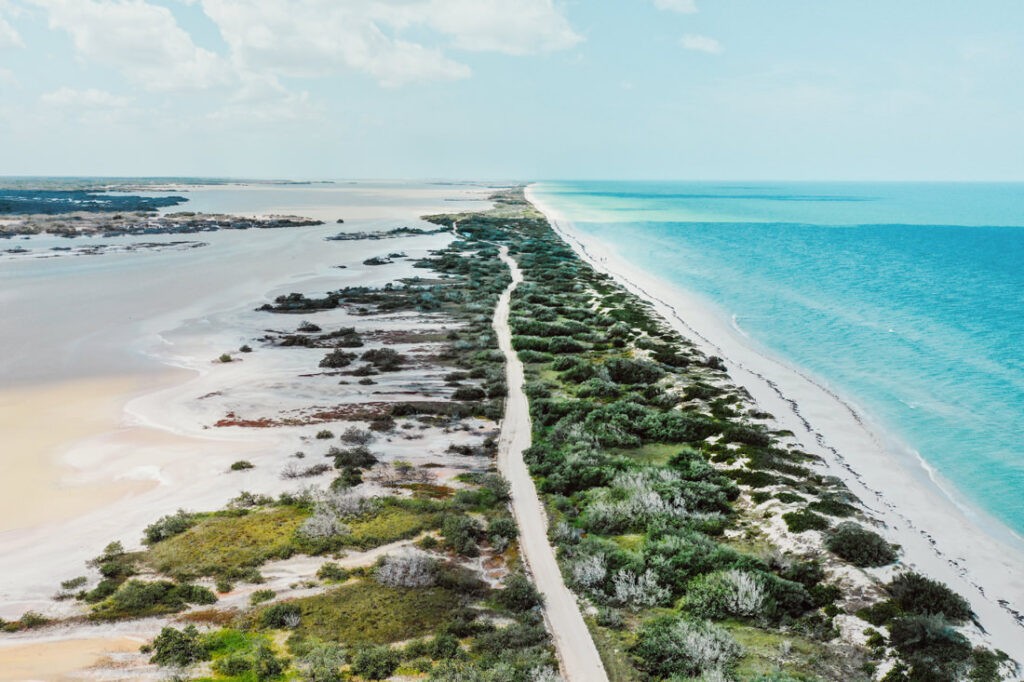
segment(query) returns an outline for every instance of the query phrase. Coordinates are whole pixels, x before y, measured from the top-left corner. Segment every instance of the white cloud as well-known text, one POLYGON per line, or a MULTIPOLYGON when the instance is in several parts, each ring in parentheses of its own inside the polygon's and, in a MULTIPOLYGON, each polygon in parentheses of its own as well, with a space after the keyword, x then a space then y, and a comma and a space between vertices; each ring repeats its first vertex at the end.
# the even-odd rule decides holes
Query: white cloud
POLYGON ((106 91, 95 89, 75 89, 67 87, 63 87, 58 90, 41 95, 40 100, 43 104, 60 108, 84 108, 88 109, 111 108, 121 108, 129 106, 134 101, 131 97, 116 95, 106 91))
POLYGON ((230 83, 233 76, 231 66, 215 53, 197 46, 176 21, 169 9, 138 0, 29 0, 48 11, 50 28, 65 30, 70 36, 78 55, 82 58, 114 67, 146 89, 157 91, 209 88, 230 83))
POLYGON ((0 14, 0 49, 15 47, 23 47, 24 45, 20 35, 12 25, 0 14))
POLYGON ((654 0, 655 7, 662 10, 674 11, 679 13, 690 14, 698 12, 696 0, 654 0))
POLYGON ((718 40, 707 36, 695 34, 687 34, 682 37, 679 42, 682 47, 688 50, 698 51, 710 54, 719 54, 723 52, 724 48, 718 40))
POLYGON ((566 18, 556 9, 551 0, 518 0, 515 4, 503 0, 432 0, 425 4, 427 14, 425 22, 436 30, 453 38, 456 48, 478 51, 492 51, 515 55, 525 55, 571 48, 583 40, 574 30, 566 18))
POLYGON ((440 48, 412 40, 404 34, 414 31, 421 40, 424 32, 440 34, 457 49, 523 55, 569 48, 581 40, 550 0, 520 0, 515 4, 502 0, 287 0, 199 0, 206 14, 217 24, 236 61, 246 67, 291 76, 317 76, 343 69, 365 73, 387 86, 430 80, 448 80, 469 77, 470 67, 447 56, 440 48))

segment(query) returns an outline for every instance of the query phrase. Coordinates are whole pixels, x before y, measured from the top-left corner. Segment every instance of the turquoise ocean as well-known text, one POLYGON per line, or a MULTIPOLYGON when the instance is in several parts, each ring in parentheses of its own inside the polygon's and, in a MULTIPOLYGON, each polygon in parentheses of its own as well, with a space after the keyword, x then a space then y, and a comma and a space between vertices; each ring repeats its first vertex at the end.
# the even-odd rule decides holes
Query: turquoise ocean
POLYGON ((869 416, 911 449, 948 486, 957 501, 983 510, 1024 536, 1024 184, 545 182, 534 187, 538 197, 573 223, 577 231, 608 246, 633 265, 706 301, 761 349, 812 375, 868 412, 869 416))

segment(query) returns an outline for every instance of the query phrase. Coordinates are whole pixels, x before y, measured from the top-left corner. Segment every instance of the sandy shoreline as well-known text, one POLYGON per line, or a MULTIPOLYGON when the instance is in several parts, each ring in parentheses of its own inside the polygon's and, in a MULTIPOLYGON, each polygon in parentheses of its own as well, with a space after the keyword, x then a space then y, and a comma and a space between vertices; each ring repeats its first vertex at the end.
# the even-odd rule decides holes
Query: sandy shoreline
POLYGON ((992 646, 1003 650, 1020 662, 1024 659, 1024 552, 1007 537, 1005 544, 980 528, 977 521, 926 479, 924 471, 897 455, 897 443, 871 424, 851 403, 787 365, 760 352, 705 302, 636 268, 600 243, 576 231, 570 221, 539 199, 530 186, 526 197, 545 214, 557 232, 597 270, 609 274, 631 291, 652 302, 660 314, 705 352, 723 357, 734 383, 747 389, 761 407, 774 415, 781 428, 792 431, 803 450, 824 458, 829 473, 842 479, 875 519, 886 525, 879 531, 904 548, 902 563, 946 583, 969 599, 992 646))

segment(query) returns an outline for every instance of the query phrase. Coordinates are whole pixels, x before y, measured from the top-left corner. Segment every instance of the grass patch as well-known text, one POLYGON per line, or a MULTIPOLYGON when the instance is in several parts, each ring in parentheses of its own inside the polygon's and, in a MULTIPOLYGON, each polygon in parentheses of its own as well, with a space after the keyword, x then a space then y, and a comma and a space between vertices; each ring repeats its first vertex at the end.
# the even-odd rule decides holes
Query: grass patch
POLYGON ((301 609, 301 620, 297 630, 300 635, 317 637, 327 641, 337 641, 347 646, 361 644, 384 644, 426 635, 439 629, 461 608, 462 600, 459 594, 445 588, 395 588, 384 586, 371 579, 341 586, 327 593, 293 601, 301 609))
POLYGON ((424 531, 437 528, 440 524, 440 513, 387 504, 371 516, 346 522, 352 534, 344 537, 344 544, 366 550, 393 542, 414 537, 424 531))
POLYGON ((638 552, 642 550, 646 537, 644 534, 626 534, 611 537, 611 539, 623 550, 638 552))
POLYGON ((293 538, 295 531, 309 513, 293 507, 276 507, 271 509, 254 511, 241 515, 213 515, 204 519, 185 532, 155 544, 146 554, 144 561, 156 570, 177 579, 191 579, 202 576, 237 579, 270 559, 286 558, 294 552, 293 538))
POLYGON ((597 626, 588 617, 587 624, 606 671, 610 682, 642 682, 645 678, 632 664, 627 652, 628 644, 624 635, 625 631, 617 631, 597 626))
POLYGON ((792 675, 814 675, 818 672, 809 665, 792 663, 793 659, 808 661, 824 656, 826 652, 824 647, 797 635, 777 633, 734 623, 722 623, 745 650, 736 671, 738 679, 752 679, 758 676, 781 670, 792 675), (789 646, 789 653, 784 658, 783 651, 789 646))
POLYGON ((616 454, 621 454, 629 457, 640 463, 654 465, 662 466, 667 464, 671 458, 688 446, 676 443, 648 443, 637 448, 629 449, 612 450, 616 454))

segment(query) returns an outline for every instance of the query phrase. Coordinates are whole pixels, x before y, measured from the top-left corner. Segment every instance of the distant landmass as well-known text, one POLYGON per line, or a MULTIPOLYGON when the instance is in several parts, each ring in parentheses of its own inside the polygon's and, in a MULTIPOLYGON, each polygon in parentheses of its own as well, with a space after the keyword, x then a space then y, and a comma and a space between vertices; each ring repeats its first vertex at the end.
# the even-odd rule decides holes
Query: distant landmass
POLYGON ((42 190, 20 189, 0 189, 0 214, 26 215, 31 214, 46 214, 51 215, 78 212, 122 212, 151 211, 187 202, 187 198, 181 196, 147 197, 106 193, 82 190, 42 190))

